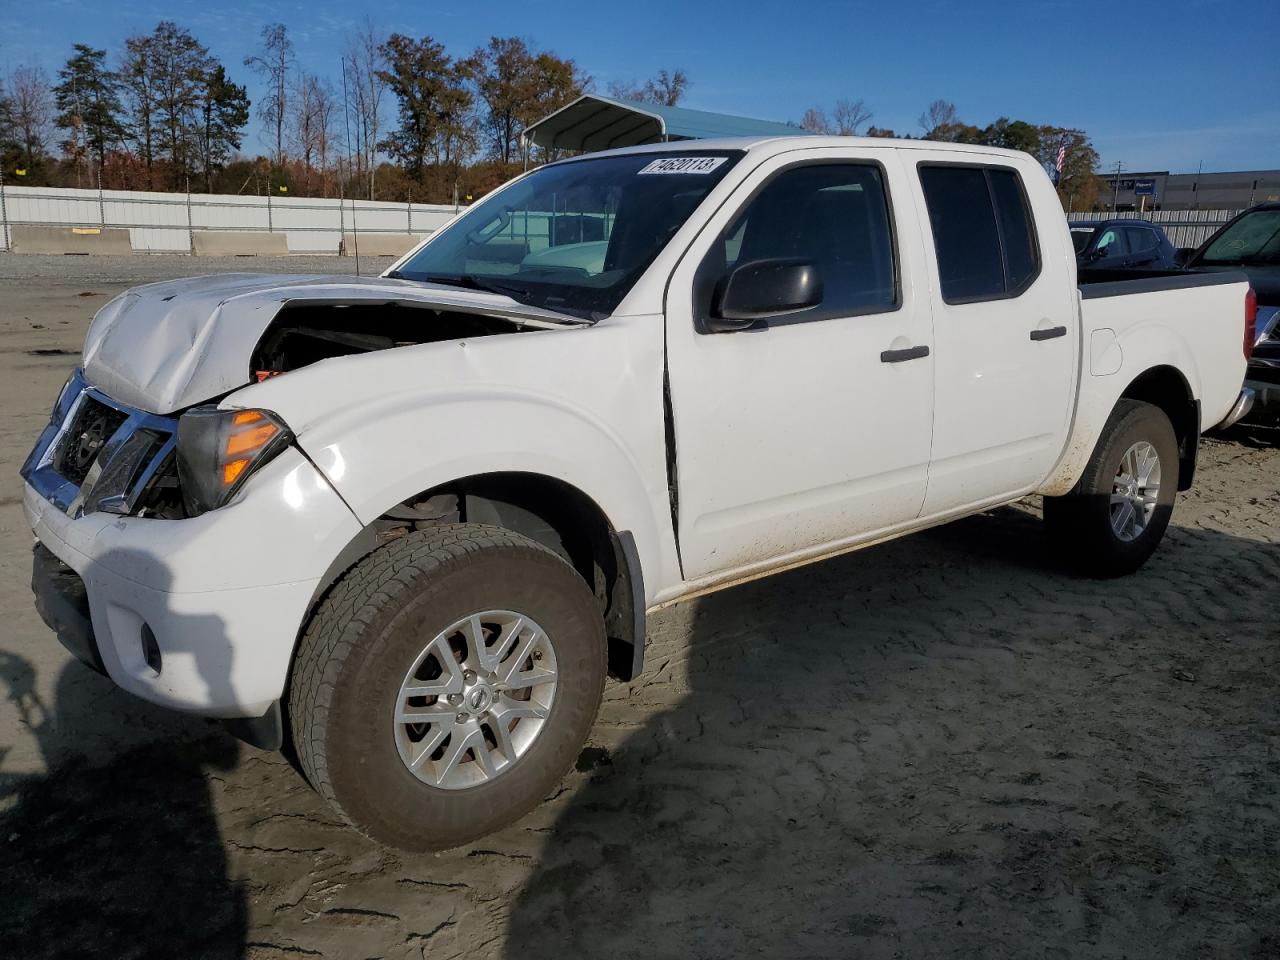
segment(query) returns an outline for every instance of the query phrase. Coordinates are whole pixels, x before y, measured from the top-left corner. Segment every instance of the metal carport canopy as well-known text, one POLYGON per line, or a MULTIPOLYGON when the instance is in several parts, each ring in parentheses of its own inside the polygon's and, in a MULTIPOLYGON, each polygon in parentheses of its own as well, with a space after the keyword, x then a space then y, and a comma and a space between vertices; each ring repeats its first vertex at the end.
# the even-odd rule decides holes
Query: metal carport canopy
POLYGON ((522 136, 538 146, 579 151, 593 151, 665 141, 744 136, 794 136, 809 133, 798 126, 737 116, 586 94, 526 128, 522 136))

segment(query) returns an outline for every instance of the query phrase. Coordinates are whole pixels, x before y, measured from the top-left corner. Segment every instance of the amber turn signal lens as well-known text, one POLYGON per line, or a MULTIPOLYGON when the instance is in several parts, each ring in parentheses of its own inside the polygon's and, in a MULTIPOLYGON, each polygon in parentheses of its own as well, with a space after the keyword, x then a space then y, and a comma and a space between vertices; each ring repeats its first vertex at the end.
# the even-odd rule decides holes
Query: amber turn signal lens
POLYGON ((288 446, 292 436, 287 426, 270 411, 255 409, 221 410, 211 405, 189 409, 179 418, 177 450, 178 472, 185 507, 189 516, 195 516, 227 503, 252 474, 288 446))
POLYGON ((232 433, 227 439, 224 451, 225 455, 229 458, 262 449, 279 431, 277 426, 268 422, 258 426, 232 433))
POLYGON ((224 465, 222 473, 222 481, 225 487, 233 485, 240 476, 251 461, 246 458, 232 461, 224 465))

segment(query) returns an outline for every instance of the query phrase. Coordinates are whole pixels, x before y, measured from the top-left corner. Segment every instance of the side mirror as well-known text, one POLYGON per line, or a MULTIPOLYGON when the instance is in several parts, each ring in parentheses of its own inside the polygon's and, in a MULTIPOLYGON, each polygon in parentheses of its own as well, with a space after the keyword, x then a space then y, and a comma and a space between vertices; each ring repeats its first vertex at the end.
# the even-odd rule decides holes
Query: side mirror
POLYGON ((1096 248, 1088 254, 1087 259, 1091 262, 1097 261, 1108 255, 1107 248, 1096 248))
POLYGON ((813 263, 800 259, 777 258, 755 260, 740 264, 725 274, 717 285, 712 300, 711 314, 705 325, 710 332, 729 332, 748 328, 760 320, 799 312, 819 305, 823 298, 823 285, 819 272, 813 263))

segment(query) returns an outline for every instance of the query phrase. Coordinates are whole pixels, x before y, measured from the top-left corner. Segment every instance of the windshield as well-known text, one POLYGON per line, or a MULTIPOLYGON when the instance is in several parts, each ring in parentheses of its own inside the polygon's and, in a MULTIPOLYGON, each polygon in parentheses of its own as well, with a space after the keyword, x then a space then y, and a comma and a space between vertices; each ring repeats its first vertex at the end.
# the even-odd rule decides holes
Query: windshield
POLYGON ((1198 259, 1201 264, 1243 264, 1250 263, 1280 265, 1280 210, 1258 210, 1243 216, 1210 243, 1198 259))
POLYGON ((1070 230, 1075 253, 1080 254, 1084 250, 1094 233, 1096 228, 1090 227, 1078 228, 1074 227, 1070 230))
POLYGON ((406 279, 451 284, 500 292, 528 304, 595 320, 611 314, 666 243, 743 154, 724 150, 680 153, 641 153, 566 162, 544 167, 473 207, 392 275, 406 279))

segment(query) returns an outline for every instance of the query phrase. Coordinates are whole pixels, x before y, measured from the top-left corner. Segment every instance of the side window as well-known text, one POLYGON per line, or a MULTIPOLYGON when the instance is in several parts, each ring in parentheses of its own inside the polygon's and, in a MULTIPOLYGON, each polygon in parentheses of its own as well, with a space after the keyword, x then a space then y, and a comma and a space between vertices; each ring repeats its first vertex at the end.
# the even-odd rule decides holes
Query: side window
POLYGON ((1116 228, 1110 228, 1104 232, 1097 245, 1096 249, 1102 255, 1108 257, 1120 256, 1128 253, 1128 245, 1124 239, 1122 231, 1116 228))
POLYGON ((1040 271, 1040 255, 1030 210, 1018 173, 1009 168, 920 165, 919 170, 934 241, 944 301, 955 304, 1019 296, 1033 281, 1040 271))
POLYGON ((1144 253, 1155 249, 1158 245, 1158 238, 1154 231, 1140 227, 1125 229, 1129 243, 1130 253, 1144 253))
POLYGON ((771 322, 825 319, 894 309, 898 302, 897 273, 889 207, 880 168, 874 164, 826 163, 792 167, 775 175, 750 201, 714 244, 697 272, 695 298, 703 317, 709 313, 716 287, 731 268, 754 261, 796 257, 815 264, 823 284, 823 301, 818 307, 771 322))
POLYGON ((1019 176, 1013 169, 988 168, 987 173, 1000 224, 1006 271, 1006 290, 1010 293, 1020 292, 1027 287, 1039 272, 1039 253, 1032 218, 1019 176))

